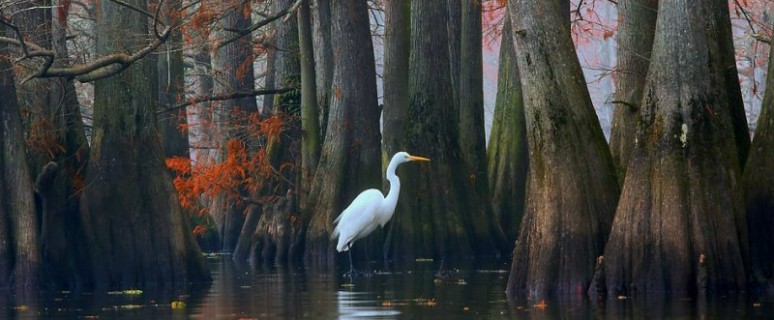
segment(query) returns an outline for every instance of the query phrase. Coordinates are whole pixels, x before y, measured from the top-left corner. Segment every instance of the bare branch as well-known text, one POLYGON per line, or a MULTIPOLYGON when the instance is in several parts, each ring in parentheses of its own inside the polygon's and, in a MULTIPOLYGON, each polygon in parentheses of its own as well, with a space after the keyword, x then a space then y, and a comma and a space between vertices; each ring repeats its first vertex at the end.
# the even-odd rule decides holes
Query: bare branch
POLYGON ((161 110, 157 111, 157 115, 163 113, 183 108, 198 103, 212 101, 221 101, 262 95, 279 94, 285 93, 297 89, 295 88, 281 88, 279 89, 263 89, 244 92, 233 92, 220 95, 195 97, 161 110))
POLYGON ((153 18, 154 31, 156 39, 145 47, 133 54, 123 53, 116 53, 107 55, 85 64, 77 64, 66 67, 51 67, 57 55, 55 51, 46 49, 34 43, 24 40, 18 28, 4 18, 0 18, 0 24, 10 27, 15 33, 19 40, 0 36, 0 42, 20 46, 23 55, 16 62, 34 58, 41 58, 45 60, 37 70, 22 80, 21 83, 25 83, 33 78, 45 78, 56 77, 73 78, 81 82, 90 82, 114 75, 124 70, 137 61, 143 58, 152 52, 168 39, 171 28, 165 25, 164 31, 158 33, 158 27, 159 21, 158 17, 162 0, 153 15, 138 8, 132 6, 120 0, 110 0, 153 18))
POLYGON ((626 101, 620 100, 614 100, 610 102, 614 104, 620 104, 629 107, 631 111, 636 111, 640 108, 638 106, 632 103, 626 101))
POLYGON ((270 23, 279 19, 290 13, 295 11, 298 7, 301 4, 302 0, 296 0, 294 4, 278 12, 274 15, 253 24, 244 30, 228 29, 226 30, 237 33, 237 35, 233 37, 216 43, 214 47, 218 49, 235 41, 270 23))
POLYGON ((772 39, 771 38, 761 34, 753 34, 751 35, 755 40, 769 44, 771 44, 772 39))
POLYGON ((735 4, 742 13, 748 24, 752 33, 755 33, 755 29, 753 25, 751 17, 749 15, 745 9, 739 2, 738 0, 734 0, 734 2, 735 4))

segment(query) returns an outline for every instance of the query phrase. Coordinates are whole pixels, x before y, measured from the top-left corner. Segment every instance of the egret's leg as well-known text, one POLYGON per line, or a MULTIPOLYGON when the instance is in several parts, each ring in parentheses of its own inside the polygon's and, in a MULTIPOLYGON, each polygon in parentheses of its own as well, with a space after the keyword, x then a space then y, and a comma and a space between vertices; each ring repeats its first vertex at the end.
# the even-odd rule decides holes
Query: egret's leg
POLYGON ((350 277, 354 275, 355 271, 353 262, 351 246, 350 247, 348 251, 349 255, 350 266, 350 270, 349 271, 350 277))

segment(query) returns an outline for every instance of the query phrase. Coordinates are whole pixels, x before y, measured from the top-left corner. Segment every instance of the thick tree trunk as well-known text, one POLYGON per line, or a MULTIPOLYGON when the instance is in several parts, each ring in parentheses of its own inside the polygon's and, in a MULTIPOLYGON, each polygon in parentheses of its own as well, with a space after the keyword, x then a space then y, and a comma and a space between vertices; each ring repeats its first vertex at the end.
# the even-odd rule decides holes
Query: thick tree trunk
MULTIPOLYGON (((94 133, 85 189, 82 200, 82 220, 86 229, 95 282, 99 287, 122 288, 134 288, 152 285, 183 285, 189 281, 209 279, 207 266, 184 219, 171 178, 164 165, 163 152, 155 125, 154 90, 151 79, 155 78, 154 69, 149 62, 140 60, 118 75, 95 81, 94 133)), ((146 19, 134 11, 111 1, 99 2, 97 21, 97 52, 101 54, 135 49, 143 38, 126 37, 126 34, 146 34, 149 29, 146 19), (123 26, 116 30, 115 25, 123 26)), ((129 3, 140 8, 145 8, 145 1, 135 0, 129 3)))
POLYGON ((519 0, 508 2, 525 106, 529 152, 529 172, 526 210, 520 229, 507 290, 510 296, 525 294, 536 299, 551 294, 584 293, 593 276, 595 258, 601 254, 611 225, 619 191, 609 150, 592 104, 578 59, 575 54, 568 24, 564 20, 556 2, 519 0))
POLYGON ((400 167, 398 175, 411 182, 404 184, 388 238, 390 248, 388 255, 395 259, 413 259, 419 257, 446 258, 497 254, 499 245, 491 232, 494 219, 485 220, 487 203, 481 203, 482 197, 476 190, 469 190, 467 177, 458 173, 465 171, 464 159, 460 157, 457 119, 453 104, 448 38, 448 31, 436 26, 447 25, 448 17, 446 1, 412 1, 411 16, 412 35, 409 68, 409 105, 403 123, 404 130, 401 134, 406 151, 431 158, 432 162, 426 165, 417 164, 400 167))
POLYGON ((460 150, 466 166, 466 170, 463 174, 467 180, 466 188, 475 189, 475 194, 480 198, 473 200, 482 207, 481 211, 482 215, 474 217, 475 221, 487 221, 486 225, 490 227, 489 233, 503 252, 507 252, 509 247, 506 243, 511 242, 506 237, 492 210, 487 179, 486 150, 484 115, 482 40, 482 8, 480 3, 475 1, 461 1, 461 18, 460 58, 458 91, 459 113, 458 125, 460 150))
MULTIPOLYGON (((166 42, 162 44, 156 57, 158 79, 156 83, 158 107, 163 110, 184 100, 185 88, 183 53, 183 38, 179 28, 182 5, 182 1, 165 1, 161 10, 161 19, 174 28, 166 42)), ((187 125, 187 107, 163 112, 158 115, 159 121, 158 129, 161 135, 162 146, 166 157, 189 157, 189 143, 187 125)))
POLYGON ((460 57, 458 95, 460 107, 459 128, 459 138, 462 154, 470 170, 466 175, 470 181, 470 187, 477 188, 479 193, 485 195, 487 191, 485 154, 486 145, 484 129, 482 41, 481 5, 472 1, 462 1, 462 21, 460 45, 460 57))
POLYGON ((616 86, 614 101, 615 108, 613 114, 610 142, 610 148, 618 177, 619 184, 623 184, 630 153, 634 145, 634 136, 636 128, 636 122, 643 94, 643 90, 648 69, 655 31, 658 4, 658 0, 620 0, 618 6, 618 33, 616 38, 617 44, 617 65, 615 71, 616 86))
POLYGON ((297 195, 301 198, 299 202, 303 207, 305 198, 308 193, 320 154, 320 140, 317 93, 315 72, 314 51, 312 40, 312 32, 310 16, 309 0, 304 0, 297 13, 299 30, 299 45, 301 76, 301 123, 302 127, 301 134, 302 152, 301 161, 301 192, 297 195))
POLYGON ((408 70, 410 47, 410 32, 411 0, 388 0, 385 4, 385 29, 383 85, 384 89, 383 128, 382 170, 386 170, 392 155, 403 150, 401 143, 403 131, 402 127, 408 102, 408 70))
POLYGON ((766 281, 773 281, 774 275, 774 232, 774 179, 774 149, 774 50, 770 50, 766 89, 757 127, 745 168, 743 180, 746 200, 746 212, 749 229, 750 261, 750 271, 752 279, 758 285, 764 285, 766 281))
MULTIPOLYGON (((332 265, 335 253, 330 241, 330 235, 333 229, 333 221, 350 202, 364 189, 381 187, 380 170, 380 152, 379 111, 377 103, 376 73, 368 16, 368 5, 366 0, 338 0, 331 3, 332 20, 332 46, 338 49, 334 51, 335 64, 332 82, 332 96, 329 122, 319 166, 313 182, 305 217, 309 223, 306 236, 305 259, 315 265, 332 265)), ((364 239, 353 249, 362 250, 368 240, 364 239)), ((382 239, 373 234, 372 239, 382 239)))
POLYGON ((740 244, 741 216, 743 205, 739 186, 740 174, 726 87, 724 63, 713 4, 688 0, 660 0, 658 22, 640 117, 625 181, 613 227, 604 255, 607 290, 613 295, 669 291, 677 293, 712 291, 743 290, 746 282, 742 248, 740 244))
POLYGON ((331 0, 312 0, 313 40, 317 96, 318 103, 320 131, 320 137, 325 137, 328 120, 329 109, 331 97, 331 86, 335 61, 333 59, 333 49, 331 43, 331 12, 330 10, 331 0))
MULTIPOLYGON (((236 92, 248 92, 254 90, 254 71, 253 66, 254 58, 251 37, 246 36, 218 48, 214 48, 215 52, 213 58, 214 94, 224 94, 236 92)), ((243 98, 214 102, 214 119, 224 147, 227 141, 235 140, 243 144, 248 144, 248 131, 245 127, 245 120, 250 114, 257 113, 257 104, 254 97, 243 98)), ((244 207, 230 201, 224 193, 215 197, 211 206, 210 214, 214 219, 222 241, 221 251, 231 252, 236 248, 244 219, 244 207)), ((245 30, 251 25, 250 8, 250 2, 232 0, 223 2, 224 10, 229 10, 221 20, 224 29, 220 30, 221 37, 228 38, 233 37, 235 33, 227 30, 245 30)), ((225 159, 227 150, 222 147, 219 156, 220 160, 225 159)))
POLYGON ((9 59, 9 52, 5 45, 0 45, 0 98, 0 132, 0 169, 0 207, 0 259, 0 271, 5 271, 0 277, 0 285, 12 285, 19 293, 37 290, 41 279, 41 259, 39 251, 39 227, 33 197, 33 186, 24 147, 23 132, 16 95, 12 65, 9 59))
POLYGON ((495 217, 504 231, 509 242, 515 241, 524 211, 528 162, 528 154, 526 136, 526 126, 518 65, 516 63, 512 35, 512 28, 509 15, 506 11, 504 21, 504 26, 499 58, 498 87, 489 145, 487 151, 489 189, 492 193, 492 206, 495 217))

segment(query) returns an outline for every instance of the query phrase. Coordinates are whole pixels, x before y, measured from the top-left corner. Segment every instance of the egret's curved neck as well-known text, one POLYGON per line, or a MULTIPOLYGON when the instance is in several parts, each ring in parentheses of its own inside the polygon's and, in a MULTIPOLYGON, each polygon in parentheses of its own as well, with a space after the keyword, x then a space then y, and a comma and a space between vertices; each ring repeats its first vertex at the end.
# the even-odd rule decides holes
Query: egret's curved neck
POLYGON ((398 177, 395 172, 399 164, 395 161, 391 161, 386 171, 386 178, 390 183, 390 189, 385 199, 387 205, 390 210, 391 215, 397 203, 400 191, 400 181, 398 177))

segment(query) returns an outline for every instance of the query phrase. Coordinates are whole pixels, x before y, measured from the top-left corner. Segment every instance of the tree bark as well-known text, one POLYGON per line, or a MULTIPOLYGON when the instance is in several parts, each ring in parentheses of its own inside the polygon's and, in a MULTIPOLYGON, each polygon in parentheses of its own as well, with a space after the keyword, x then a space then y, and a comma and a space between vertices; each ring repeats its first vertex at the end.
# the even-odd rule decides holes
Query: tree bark
MULTIPOLYGON (((408 70, 410 47, 410 37, 411 27, 410 23, 411 9, 411 0, 388 0, 385 4, 385 30, 383 84, 384 92, 383 103, 383 134, 382 171, 386 170, 392 155, 404 149, 401 143, 402 123, 405 118, 406 108, 408 104, 408 70)), ((388 188, 388 182, 383 186, 388 188)))
POLYGON ((325 137, 330 106, 331 94, 331 85, 333 74, 333 69, 335 62, 333 59, 333 49, 331 43, 331 12, 330 10, 331 0, 313 0, 312 12, 313 28, 313 40, 315 68, 316 84, 319 115, 320 133, 320 137, 325 137))
POLYGON ((584 293, 593 278, 595 258, 601 254, 613 217, 619 191, 609 150, 592 104, 578 59, 575 53, 569 27, 559 9, 557 2, 520 0, 508 2, 516 51, 516 59, 520 72, 525 110, 529 151, 529 172, 526 210, 520 229, 507 290, 509 296, 526 295, 537 299, 551 294, 584 293))
POLYGON ((774 50, 770 50, 765 94, 758 119, 758 124, 744 171, 743 184, 745 197, 747 222, 749 227, 750 265, 750 271, 752 279, 756 285, 764 286, 766 281, 774 280, 774 257, 771 253, 774 248, 774 236, 771 232, 774 228, 774 162, 770 161, 774 158, 774 95, 774 50))
POLYGON ((447 34, 448 44, 451 85, 453 108, 452 108, 455 121, 458 121, 459 113, 459 92, 461 81, 461 77, 460 73, 462 64, 464 60, 461 59, 461 39, 463 31, 462 26, 462 10, 463 2, 471 2, 466 0, 447 0, 447 7, 448 16, 446 24, 447 28, 447 34))
MULTIPOLYGON (((158 71, 157 90, 157 97, 158 107, 163 110, 184 100, 185 90, 185 80, 183 56, 183 37, 179 29, 182 6, 181 0, 163 2, 160 17, 165 22, 170 25, 173 29, 166 42, 161 45, 156 57, 158 71)), ((187 107, 163 112, 159 115, 159 131, 161 135, 162 144, 166 157, 189 157, 189 144, 187 124, 187 107)))
POLYGON ((657 27, 641 111, 626 178, 613 227, 604 255, 607 290, 614 295, 670 291, 676 293, 743 290, 746 282, 742 247, 740 242, 744 221, 740 218, 744 207, 737 182, 741 179, 726 86, 723 55, 719 41, 719 31, 713 3, 684 0, 660 0, 657 27))
POLYGON ((492 193, 492 206, 495 217, 504 231, 509 242, 515 241, 524 212, 528 163, 528 154, 526 136, 526 126, 519 71, 515 59, 515 54, 512 37, 512 28, 509 15, 506 10, 499 57, 498 86, 494 114, 487 155, 489 188, 492 193))
POLYGON ((411 47, 409 63, 409 104, 403 122, 403 129, 402 136, 402 143, 410 153, 432 158, 431 164, 417 164, 403 165, 397 174, 413 183, 404 184, 388 238, 388 256, 394 259, 413 259, 419 257, 447 258, 497 254, 499 245, 491 231, 493 219, 486 220, 486 207, 477 191, 467 189, 468 179, 459 173, 465 171, 464 160, 460 158, 459 134, 456 113, 453 106, 452 84, 447 31, 436 26, 448 24, 448 12, 445 1, 412 1, 411 34, 411 47))
MULTIPOLYGON (((309 223, 306 236, 305 260, 319 266, 332 265, 336 256, 330 241, 330 235, 333 229, 333 221, 350 202, 362 191, 369 188, 378 188, 382 185, 379 177, 380 159, 379 110, 377 103, 376 72, 373 48, 371 39, 367 0, 338 0, 331 3, 332 47, 337 48, 334 52, 334 67, 330 115, 321 157, 308 200, 307 209, 304 215, 309 223)), ((368 242, 381 244, 376 234, 360 241, 360 245, 352 249, 361 252, 368 242)))
POLYGON ((314 54, 310 16, 309 0, 304 0, 300 6, 297 14, 299 30, 299 42, 301 77, 301 122, 302 126, 301 135, 302 150, 301 165, 301 189, 299 202, 303 207, 305 198, 308 193, 320 154, 320 139, 318 109, 314 54))
MULTIPOLYGON (((96 286, 105 288, 141 288, 152 285, 179 286, 191 281, 209 279, 208 268, 184 218, 172 181, 163 161, 163 152, 155 126, 154 89, 151 78, 157 77, 150 62, 141 60, 115 76, 95 81, 95 104, 92 146, 82 203, 82 220, 86 230, 96 286)), ((126 34, 145 34, 149 29, 147 20, 138 13, 111 1, 101 1, 99 5, 97 19, 97 53, 103 53, 129 50, 137 46, 139 42, 126 34)), ((145 9, 145 1, 133 0, 129 4, 145 9)))
POLYGON ((23 142, 23 131, 12 70, 12 65, 9 59, 9 52, 5 45, 0 45, 0 94, 3 98, 0 103, 0 157, 1 170, 0 175, 0 189, 2 194, 0 198, 0 241, 0 270, 5 271, 0 278, 0 285, 12 285, 17 293, 33 292, 39 288, 41 277, 41 259, 39 251, 39 228, 33 197, 33 187, 23 142))
POLYGON ((617 65, 615 71, 615 91, 613 116, 610 141, 610 148, 618 177, 619 184, 623 184, 630 154, 633 147, 636 122, 642 100, 643 90, 648 69, 655 31, 658 5, 658 0, 620 0, 618 6, 618 33, 616 39, 617 45, 617 65))

